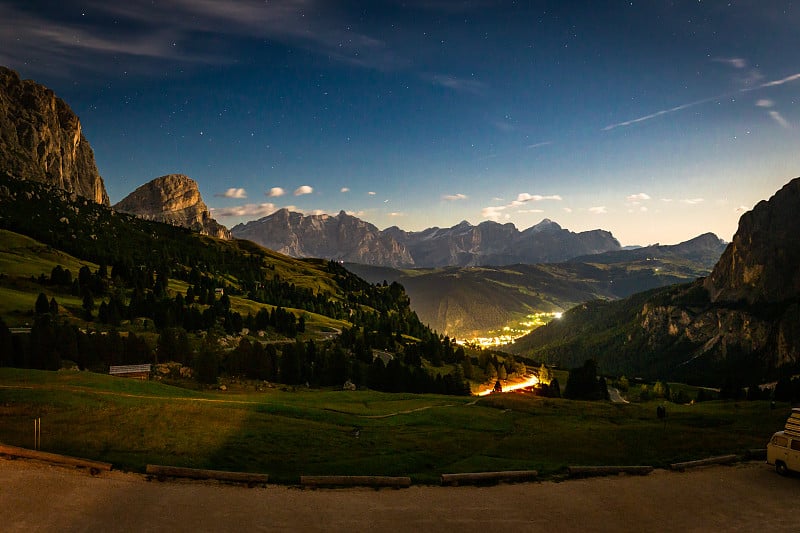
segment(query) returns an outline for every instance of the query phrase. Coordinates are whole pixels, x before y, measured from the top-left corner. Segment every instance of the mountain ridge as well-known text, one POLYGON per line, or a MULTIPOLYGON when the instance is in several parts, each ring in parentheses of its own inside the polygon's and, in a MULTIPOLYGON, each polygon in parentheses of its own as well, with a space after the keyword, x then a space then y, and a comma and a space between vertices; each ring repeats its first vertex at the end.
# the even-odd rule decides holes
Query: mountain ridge
POLYGON ((618 250, 622 247, 609 231, 595 230, 574 233, 547 219, 520 232, 514 224, 485 221, 475 226, 465 221, 448 228, 433 227, 417 232, 410 232, 394 226, 381 230, 369 223, 342 211, 337 215, 305 215, 282 209, 257 220, 237 225, 230 229, 234 237, 249 239, 259 244, 296 257, 324 257, 349 262, 378 266, 430 268, 449 266, 472 266, 495 265, 500 266, 523 263, 561 262, 576 256, 618 250))

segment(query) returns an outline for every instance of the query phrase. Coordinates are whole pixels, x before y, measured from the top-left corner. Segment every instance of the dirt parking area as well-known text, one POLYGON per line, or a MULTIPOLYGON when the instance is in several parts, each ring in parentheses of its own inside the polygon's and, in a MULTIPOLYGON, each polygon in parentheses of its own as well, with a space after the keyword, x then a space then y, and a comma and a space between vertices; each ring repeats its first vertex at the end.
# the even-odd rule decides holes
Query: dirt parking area
POLYGON ((647 476, 620 476, 578 480, 454 488, 415 486, 408 489, 333 489, 311 490, 280 486, 250 488, 211 482, 147 481, 145 476, 112 471, 92 477, 88 472, 29 461, 0 459, 0 528, 4 531, 403 531, 653 531, 798 531, 796 510, 800 489, 800 477, 781 477, 763 462, 710 467, 679 473, 658 470, 647 476))

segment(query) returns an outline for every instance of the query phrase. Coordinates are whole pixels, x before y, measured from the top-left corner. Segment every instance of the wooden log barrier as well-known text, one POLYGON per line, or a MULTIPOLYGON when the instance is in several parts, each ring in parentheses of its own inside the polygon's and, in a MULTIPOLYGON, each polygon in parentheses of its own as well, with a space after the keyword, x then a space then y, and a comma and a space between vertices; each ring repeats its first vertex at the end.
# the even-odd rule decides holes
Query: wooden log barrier
POLYGON ((767 452, 766 447, 762 449, 749 449, 746 453, 745 458, 749 460, 766 460, 767 456, 767 452))
POLYGON ((589 477, 600 476, 617 475, 622 473, 630 475, 649 475, 655 468, 651 466, 620 466, 568 466, 568 473, 569 477, 589 477))
POLYGON ((305 487, 350 487, 354 486, 377 487, 406 488, 411 486, 411 477, 366 476, 344 476, 331 475, 329 476, 301 476, 300 481, 301 485, 305 487))
POLYGON ((93 475, 103 471, 109 471, 113 468, 111 463, 96 461, 58 454, 33 450, 2 444, 0 444, 0 455, 38 460, 50 463, 89 469, 93 475))
POLYGON ((148 464, 146 467, 146 474, 155 477, 160 480, 170 477, 177 478, 185 478, 201 480, 209 479, 228 482, 245 483, 251 486, 258 484, 267 484, 269 478, 268 474, 237 472, 190 468, 148 464))
POLYGON ((720 464, 729 464, 737 461, 740 458, 736 455, 729 455, 717 456, 699 460, 676 463, 670 465, 670 469, 680 471, 690 468, 700 467, 704 466, 720 464))
POLYGON ((534 470, 524 470, 520 471, 506 471, 484 472, 468 473, 446 474, 441 474, 441 484, 446 485, 457 486, 461 484, 471 484, 494 483, 505 481, 529 481, 535 479, 538 475, 538 471, 534 470))

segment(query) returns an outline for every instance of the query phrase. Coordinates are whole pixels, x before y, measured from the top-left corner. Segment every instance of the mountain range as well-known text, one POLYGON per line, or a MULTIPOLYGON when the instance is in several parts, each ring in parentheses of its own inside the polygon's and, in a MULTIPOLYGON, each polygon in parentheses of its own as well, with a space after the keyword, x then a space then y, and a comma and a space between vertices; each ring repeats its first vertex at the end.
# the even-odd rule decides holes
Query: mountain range
POLYGON ((467 266, 524 264, 558 262, 578 256, 621 250, 620 243, 607 231, 597 230, 575 233, 562 228, 556 223, 547 219, 521 232, 511 223, 504 224, 488 221, 473 225, 466 221, 449 228, 431 228, 417 232, 408 232, 394 226, 381 231, 375 226, 343 212, 335 216, 325 215, 304 215, 282 209, 258 220, 235 226, 230 230, 234 237, 248 239, 267 247, 294 257, 322 257, 345 262, 400 268, 434 268, 448 266, 467 266))

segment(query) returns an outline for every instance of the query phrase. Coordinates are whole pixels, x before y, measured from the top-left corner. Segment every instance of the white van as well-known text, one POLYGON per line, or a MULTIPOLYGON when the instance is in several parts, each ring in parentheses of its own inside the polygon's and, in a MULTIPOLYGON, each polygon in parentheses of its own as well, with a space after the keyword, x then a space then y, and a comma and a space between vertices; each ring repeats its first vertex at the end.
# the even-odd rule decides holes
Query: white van
POLYGON ((788 471, 792 471, 800 473, 800 408, 793 408, 790 416, 786 423, 786 427, 784 431, 776 432, 771 439, 767 446, 767 463, 775 466, 776 470, 779 474, 785 475, 788 471))

